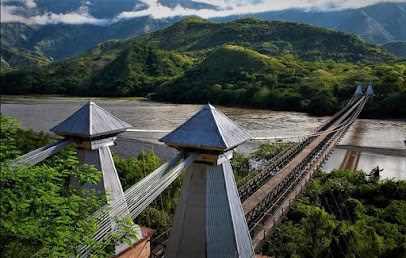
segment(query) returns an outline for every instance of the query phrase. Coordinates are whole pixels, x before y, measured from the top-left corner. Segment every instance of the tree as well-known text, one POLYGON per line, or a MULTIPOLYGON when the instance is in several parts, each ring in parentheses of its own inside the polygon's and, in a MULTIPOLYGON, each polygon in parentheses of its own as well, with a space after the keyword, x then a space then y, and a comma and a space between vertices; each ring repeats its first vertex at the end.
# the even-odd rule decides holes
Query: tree
POLYGON ((329 247, 333 237, 333 231, 336 226, 334 217, 326 212, 322 209, 316 207, 310 208, 310 212, 307 217, 301 220, 301 228, 303 228, 303 232, 306 237, 302 240, 301 244, 303 252, 309 257, 328 257, 328 247, 329 247))
POLYGON ((26 140, 35 142, 35 138, 31 138, 31 133, 19 134, 23 129, 10 118, 1 116, 2 139, 1 146, 2 150, 1 163, 0 192, 1 199, 0 252, 0 257, 29 257, 33 256, 58 257, 77 256, 77 247, 82 244, 89 245, 90 250, 101 256, 106 256, 112 250, 104 247, 113 246, 118 242, 126 241, 130 239, 136 239, 133 223, 128 220, 117 220, 117 232, 113 232, 98 242, 92 239, 98 228, 97 218, 89 219, 89 217, 99 210, 102 217, 108 215, 108 210, 100 208, 106 203, 106 196, 83 188, 78 189, 69 185, 70 177, 76 177, 82 186, 86 183, 95 184, 100 180, 101 173, 92 166, 85 165, 80 167, 75 166, 78 162, 73 149, 66 149, 59 154, 35 166, 31 166, 24 164, 12 165, 8 162, 22 153, 19 142, 26 140), (17 141, 16 136, 21 138, 17 141))
POLYGON ((267 162, 277 155, 293 145, 294 144, 293 142, 283 143, 275 143, 267 142, 260 145, 257 150, 253 153, 252 157, 256 160, 265 163, 267 162))
POLYGON ((244 156, 244 155, 236 151, 235 151, 233 155, 233 157, 230 162, 232 166, 235 178, 237 182, 239 181, 251 173, 252 171, 249 158, 244 156))
POLYGON ((337 99, 335 98, 330 90, 325 89, 318 92, 311 100, 309 107, 310 112, 315 115, 330 115, 334 113, 336 109, 337 103, 337 99))

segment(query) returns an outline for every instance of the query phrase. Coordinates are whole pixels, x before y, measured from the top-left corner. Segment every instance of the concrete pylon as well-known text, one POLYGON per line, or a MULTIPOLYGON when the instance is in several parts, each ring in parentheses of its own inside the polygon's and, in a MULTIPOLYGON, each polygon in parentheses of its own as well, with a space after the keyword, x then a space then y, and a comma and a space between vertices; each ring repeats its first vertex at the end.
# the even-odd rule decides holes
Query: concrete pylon
POLYGON ((185 152, 200 152, 199 156, 186 172, 175 214, 173 225, 164 257, 175 258, 189 257, 255 257, 254 251, 235 182, 231 165, 229 161, 232 157, 234 148, 253 136, 210 105, 206 105, 203 109, 179 127, 160 140, 168 145, 185 152))

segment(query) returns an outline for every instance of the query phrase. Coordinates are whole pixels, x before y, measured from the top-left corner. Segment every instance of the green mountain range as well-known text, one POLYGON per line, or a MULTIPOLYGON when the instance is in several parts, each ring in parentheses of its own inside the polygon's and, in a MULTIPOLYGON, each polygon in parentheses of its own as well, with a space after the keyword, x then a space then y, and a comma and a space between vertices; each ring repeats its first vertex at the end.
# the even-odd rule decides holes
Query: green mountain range
MULTIPOLYGON (((73 57, 86 51, 98 44, 113 39, 122 39, 154 31, 169 26, 185 17, 176 17, 159 19, 146 16, 121 20, 106 26, 83 24, 72 25, 64 24, 30 25, 19 23, 1 23, 1 49, 15 48, 48 57, 55 61, 73 57)), ((393 41, 406 41, 406 34, 404 28, 406 24, 406 3, 381 3, 357 9, 351 9, 332 12, 306 11, 293 9, 251 14, 247 17, 254 17, 266 20, 275 20, 310 24, 359 35, 368 42, 381 44, 393 41)), ((90 13, 98 18, 110 18, 121 11, 130 10, 134 3, 128 0, 121 0, 113 6, 111 1, 92 1, 90 13)), ((24 16, 39 14, 45 11, 49 11, 65 13, 79 7, 82 1, 48 1, 42 0, 36 2, 40 10, 33 14, 31 9, 25 9, 24 16)), ((180 5, 189 8, 213 8, 203 4, 191 1, 180 0, 178 1, 162 1, 163 5, 172 6, 180 5)), ((212 18, 211 20, 224 23, 236 20, 242 16, 231 16, 222 18, 212 18)))
MULTIPOLYGON (((38 68, 15 69, 1 73, 1 91, 6 94, 51 93, 94 96, 146 96, 156 100, 183 103, 207 103, 302 111, 307 111, 317 114, 330 114, 346 103, 353 93, 357 82, 372 82, 382 104, 394 109, 390 116, 398 116, 406 111, 391 104, 404 98, 406 75, 406 65, 404 61, 390 54, 378 46, 369 44, 358 36, 308 25, 285 22, 267 21, 251 18, 225 23, 218 23, 195 17, 191 17, 159 31, 123 40, 111 40, 100 44, 79 56, 38 68)), ((386 111, 381 111, 384 116, 386 111)))
POLYGON ((340 60, 349 62, 366 61, 370 62, 385 61, 390 55, 382 50, 378 47, 367 43, 359 37, 354 35, 322 28, 311 25, 276 21, 267 21, 251 18, 242 19, 227 23, 216 23, 196 17, 192 17, 184 20, 160 31, 142 35, 134 40, 142 44, 165 50, 194 51, 209 49, 226 44, 233 45, 238 45, 252 49, 264 54, 272 55, 291 54, 303 60, 314 60, 318 58, 327 59, 340 60))

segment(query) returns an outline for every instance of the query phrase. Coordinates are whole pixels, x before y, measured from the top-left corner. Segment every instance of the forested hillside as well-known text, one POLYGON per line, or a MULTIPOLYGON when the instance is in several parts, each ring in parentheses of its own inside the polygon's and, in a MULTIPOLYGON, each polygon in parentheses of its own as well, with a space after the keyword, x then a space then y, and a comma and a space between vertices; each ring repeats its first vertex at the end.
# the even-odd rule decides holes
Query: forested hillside
POLYGON ((24 49, 12 48, 6 49, 1 49, 2 70, 6 71, 6 69, 10 70, 14 67, 36 67, 45 66, 51 63, 52 60, 50 58, 43 55, 28 51, 24 49))
POLYGON ((196 17, 191 17, 162 30, 124 40, 112 40, 98 45, 80 56, 52 64, 43 68, 9 70, 1 74, 1 89, 4 94, 42 94, 51 93, 94 96, 129 96, 148 97, 155 100, 186 103, 206 103, 276 109, 303 111, 321 115, 330 114, 341 108, 352 95, 358 82, 367 83, 372 81, 376 94, 375 103, 366 110, 365 114, 399 117, 405 116, 406 109, 398 105, 405 100, 406 62, 376 45, 368 44, 358 36, 308 25, 286 22, 266 21, 249 18, 226 23, 217 23, 196 17))
POLYGON ((261 53, 272 55, 282 55, 291 54, 296 58, 303 60, 312 61, 319 59, 331 59, 335 61, 349 62, 354 63, 358 61, 363 62, 380 62, 390 60, 392 57, 386 52, 374 45, 370 45, 360 38, 354 35, 335 31, 309 25, 288 22, 272 21, 267 21, 251 18, 247 18, 227 23, 215 23, 196 17, 192 17, 179 22, 169 27, 159 31, 137 37, 136 41, 149 46, 167 50, 190 51, 204 50, 214 48, 224 44, 237 45, 253 49, 261 53))
POLYGON ((145 96, 149 93, 154 91, 157 86, 181 74, 193 64, 188 57, 174 52, 159 50, 147 47, 135 43, 121 53, 116 59, 94 74, 85 87, 84 94, 95 96, 145 96))

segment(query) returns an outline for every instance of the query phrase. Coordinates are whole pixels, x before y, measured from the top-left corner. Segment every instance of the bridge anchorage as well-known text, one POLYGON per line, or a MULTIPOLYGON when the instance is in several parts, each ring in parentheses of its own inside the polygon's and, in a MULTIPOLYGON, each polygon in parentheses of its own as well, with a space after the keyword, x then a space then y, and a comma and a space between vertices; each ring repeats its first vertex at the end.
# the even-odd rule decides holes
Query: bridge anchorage
MULTIPOLYGON (((246 141, 253 138, 251 134, 236 124, 219 111, 209 104, 183 124, 160 140, 169 146, 176 148, 180 153, 136 184, 123 192, 111 155, 109 146, 113 145, 117 134, 125 131, 132 126, 109 114, 91 101, 63 122, 50 130, 65 138, 22 156, 13 162, 16 166, 22 163, 36 164, 69 145, 75 145, 80 163, 92 164, 103 172, 103 179, 98 186, 84 185, 86 187, 108 192, 112 200, 107 203, 113 208, 108 211, 108 217, 98 211, 92 216, 99 219, 98 224, 99 228, 93 239, 100 242, 107 232, 113 232, 117 229, 113 218, 130 218, 134 219, 183 172, 187 169, 166 250, 163 244, 151 252, 153 256, 182 257, 253 257, 280 222, 335 146, 355 120, 368 100, 374 96, 371 82, 364 94, 360 83, 348 104, 329 119, 306 138, 272 160, 261 172, 237 189, 229 161, 232 157, 234 148, 246 141)), ((89 246, 77 247, 82 258, 90 255, 89 246)), ((123 250, 132 248, 124 244, 118 244, 116 248, 116 254, 121 255, 123 250)), ((139 226, 133 225, 139 239, 143 237, 139 226)), ((72 178, 71 183, 75 185, 76 181, 72 178)))

